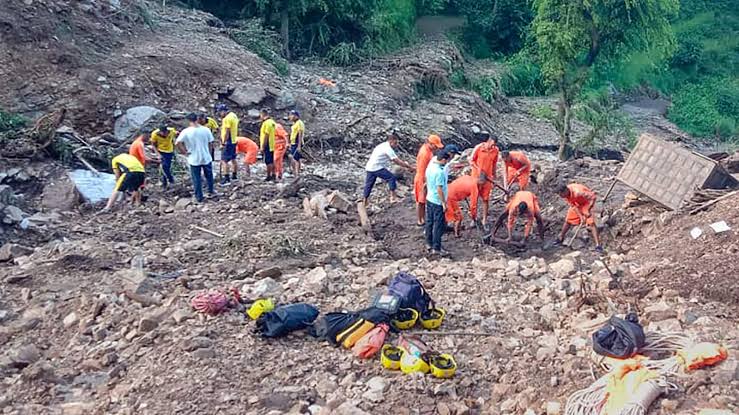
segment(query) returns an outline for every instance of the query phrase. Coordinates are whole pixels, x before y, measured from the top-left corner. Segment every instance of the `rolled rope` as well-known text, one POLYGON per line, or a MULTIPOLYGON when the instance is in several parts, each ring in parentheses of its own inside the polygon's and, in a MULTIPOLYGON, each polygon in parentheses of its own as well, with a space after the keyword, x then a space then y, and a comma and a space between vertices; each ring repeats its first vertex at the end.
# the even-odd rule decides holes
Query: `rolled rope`
POLYGON ((191 301, 191 305, 195 310, 205 314, 216 315, 225 310, 229 301, 228 296, 224 293, 216 291, 211 291, 209 292, 203 292, 196 295, 191 301))

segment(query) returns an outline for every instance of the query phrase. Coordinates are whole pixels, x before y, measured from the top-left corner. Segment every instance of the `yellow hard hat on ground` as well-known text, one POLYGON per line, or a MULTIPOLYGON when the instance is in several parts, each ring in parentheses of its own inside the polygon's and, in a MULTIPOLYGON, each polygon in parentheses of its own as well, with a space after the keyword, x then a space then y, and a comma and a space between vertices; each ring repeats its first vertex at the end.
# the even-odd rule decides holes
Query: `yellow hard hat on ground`
POLYGON ((436 329, 440 327, 442 323, 446 313, 445 309, 439 308, 433 308, 424 311, 420 316, 421 323, 424 328, 429 329, 436 329))
POLYGON ((389 344, 385 344, 381 350, 381 362, 383 366, 387 369, 392 370, 400 370, 401 366, 401 358, 404 352, 403 349, 393 346, 389 344))
POLYGON ((441 378, 449 378, 453 377, 456 371, 457 366, 455 361, 451 355, 447 354, 435 354, 429 358, 429 362, 431 373, 434 377, 441 378))
POLYGON ((409 308, 400 308, 396 316, 391 322, 396 329, 401 330, 406 330, 410 329, 414 327, 419 317, 419 313, 415 309, 409 308))

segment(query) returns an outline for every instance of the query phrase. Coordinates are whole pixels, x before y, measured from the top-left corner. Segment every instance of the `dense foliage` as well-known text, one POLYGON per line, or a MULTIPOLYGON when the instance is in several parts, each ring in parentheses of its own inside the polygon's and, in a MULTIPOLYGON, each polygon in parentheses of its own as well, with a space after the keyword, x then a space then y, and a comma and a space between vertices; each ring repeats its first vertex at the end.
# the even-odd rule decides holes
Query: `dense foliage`
MULTIPOLYGON (((180 0, 185 6, 202 8, 215 14, 230 26, 235 39, 274 65, 277 71, 284 74, 288 70, 287 59, 317 57, 337 65, 351 65, 409 44, 415 39, 415 20, 423 15, 447 15, 464 17, 466 23, 453 36, 472 58, 493 58, 503 64, 501 77, 470 79, 462 71, 452 75, 451 84, 475 89, 486 99, 493 100, 498 94, 534 96, 556 93, 564 98, 562 103, 571 109, 574 105, 608 108, 593 100, 594 92, 613 86, 622 91, 665 95, 673 101, 667 116, 693 135, 739 141, 739 77, 739 9, 735 0, 678 0, 667 0, 264 0, 180 0)), ((577 114, 562 109, 556 118, 563 136, 567 135, 567 122, 577 114)))

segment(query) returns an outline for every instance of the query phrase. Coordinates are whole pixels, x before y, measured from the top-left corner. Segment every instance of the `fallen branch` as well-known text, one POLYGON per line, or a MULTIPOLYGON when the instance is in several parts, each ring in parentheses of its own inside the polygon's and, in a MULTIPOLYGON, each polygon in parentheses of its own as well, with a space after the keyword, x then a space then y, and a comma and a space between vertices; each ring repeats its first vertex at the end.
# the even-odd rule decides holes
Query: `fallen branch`
POLYGON ((717 198, 698 207, 690 211, 689 214, 692 215, 704 210, 709 207, 717 203, 722 200, 726 199, 738 193, 739 191, 733 191, 729 193, 717 198))
POLYGON ((225 235, 218 233, 202 227, 195 225, 191 225, 191 228, 200 231, 211 235, 216 237, 223 238, 225 237, 225 235))

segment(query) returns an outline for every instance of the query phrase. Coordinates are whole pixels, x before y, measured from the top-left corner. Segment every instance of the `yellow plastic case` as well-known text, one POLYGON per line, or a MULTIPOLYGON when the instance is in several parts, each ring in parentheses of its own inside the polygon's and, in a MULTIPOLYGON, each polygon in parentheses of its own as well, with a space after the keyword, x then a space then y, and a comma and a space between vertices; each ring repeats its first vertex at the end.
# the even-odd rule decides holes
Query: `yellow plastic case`
POLYGON ((253 303, 251 307, 247 310, 246 314, 253 320, 257 320, 263 313, 268 312, 274 310, 275 306, 271 299, 259 299, 253 303))

